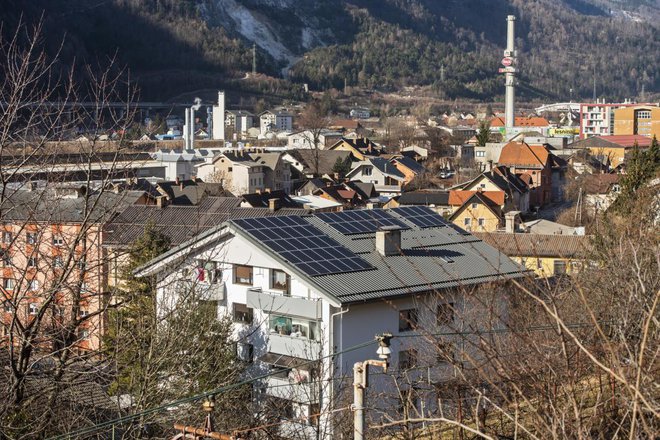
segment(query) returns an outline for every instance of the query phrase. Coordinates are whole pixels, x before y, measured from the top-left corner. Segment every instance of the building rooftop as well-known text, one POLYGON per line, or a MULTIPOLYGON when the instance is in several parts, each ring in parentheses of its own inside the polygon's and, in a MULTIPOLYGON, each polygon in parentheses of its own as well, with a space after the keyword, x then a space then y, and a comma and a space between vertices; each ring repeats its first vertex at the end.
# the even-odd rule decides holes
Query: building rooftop
POLYGON ((229 232, 240 235, 281 263, 288 271, 316 288, 332 302, 340 305, 397 297, 455 287, 525 276, 526 270, 488 244, 447 222, 428 208, 416 207, 385 210, 346 211, 313 215, 280 217, 271 221, 260 219, 232 220, 185 243, 136 270, 138 274, 156 273, 161 263, 188 256, 189 248, 202 241, 206 243, 229 232), (387 225, 399 226, 401 241, 398 252, 385 256, 376 249, 376 231, 387 225), (327 261, 315 250, 328 250, 338 257, 327 261), (353 228, 358 233, 347 233, 345 227, 353 228))
POLYGON ((573 258, 580 257, 586 257, 592 251, 591 241, 591 237, 587 236, 569 235, 550 235, 517 233, 513 234, 507 233, 479 233, 475 232, 474 235, 509 256, 548 257, 573 258))

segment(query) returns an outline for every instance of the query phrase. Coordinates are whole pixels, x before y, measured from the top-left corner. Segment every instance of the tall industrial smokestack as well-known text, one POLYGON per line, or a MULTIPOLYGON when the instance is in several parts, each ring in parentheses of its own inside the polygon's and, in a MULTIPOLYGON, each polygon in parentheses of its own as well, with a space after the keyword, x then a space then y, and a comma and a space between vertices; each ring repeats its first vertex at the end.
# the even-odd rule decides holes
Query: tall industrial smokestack
POLYGON ((212 138, 216 140, 225 140, 225 91, 218 91, 218 105, 213 107, 213 117, 212 138))
POLYGON ((188 149, 189 147, 190 140, 189 138, 190 134, 191 114, 191 110, 187 106, 184 110, 185 116, 185 121, 184 126, 182 132, 183 139, 184 141, 184 146, 183 144, 184 149, 188 149))
POLYGON ((515 88, 516 58, 517 54, 514 47, 515 39, 515 16, 509 15, 507 18, 507 44, 502 63, 505 67, 504 69, 505 75, 505 125, 507 130, 507 134, 510 135, 510 130, 515 126, 515 110, 514 106, 515 96, 515 88))

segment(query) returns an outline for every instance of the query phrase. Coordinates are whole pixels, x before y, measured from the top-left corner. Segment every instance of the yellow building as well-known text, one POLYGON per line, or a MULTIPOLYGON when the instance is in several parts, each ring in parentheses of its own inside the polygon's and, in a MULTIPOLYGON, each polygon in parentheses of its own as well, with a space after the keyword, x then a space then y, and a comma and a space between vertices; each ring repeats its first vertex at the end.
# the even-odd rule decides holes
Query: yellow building
POLYGON ((653 138, 653 136, 660 137, 660 106, 644 105, 643 106, 625 107, 614 110, 614 135, 640 135, 653 138))
POLYGON ((495 232, 502 224, 502 216, 501 205, 499 205, 489 198, 476 191, 472 196, 467 199, 451 216, 449 220, 461 228, 467 231, 486 232, 495 232))
POLYGON ((478 233, 474 235, 502 252, 506 255, 535 273, 537 277, 549 277, 575 273, 581 269, 588 259, 591 248, 589 236, 564 235, 551 235, 520 233, 478 233))

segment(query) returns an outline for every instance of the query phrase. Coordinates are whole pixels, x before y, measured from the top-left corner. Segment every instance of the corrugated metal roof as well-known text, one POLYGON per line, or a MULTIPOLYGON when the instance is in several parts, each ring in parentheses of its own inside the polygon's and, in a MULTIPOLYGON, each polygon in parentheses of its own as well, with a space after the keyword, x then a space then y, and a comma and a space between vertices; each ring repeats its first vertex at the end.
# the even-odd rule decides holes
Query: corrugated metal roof
POLYGON ((478 237, 507 255, 512 256, 547 257, 572 258, 579 257, 585 257, 592 251, 591 240, 590 236, 528 234, 518 233, 513 234, 507 233, 475 233, 474 235, 478 237))

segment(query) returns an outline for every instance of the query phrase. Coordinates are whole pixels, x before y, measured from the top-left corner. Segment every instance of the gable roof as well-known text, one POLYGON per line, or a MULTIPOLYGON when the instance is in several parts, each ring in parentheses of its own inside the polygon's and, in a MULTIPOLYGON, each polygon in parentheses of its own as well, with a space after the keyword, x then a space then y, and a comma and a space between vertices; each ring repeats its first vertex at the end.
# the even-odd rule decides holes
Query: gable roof
POLYGON ((652 139, 648 137, 640 135, 613 135, 609 136, 593 136, 576 141, 569 146, 571 148, 631 148, 637 143, 638 147, 642 148, 649 147, 652 141, 652 139))
POLYGON ((159 191, 166 194, 171 203, 177 205, 196 205, 204 198, 208 196, 221 197, 231 196, 223 187, 221 183, 204 182, 199 180, 185 180, 177 182, 171 181, 158 182, 156 186, 159 191))
MULTIPOLYGON (((162 255, 136 270, 137 276, 155 273, 167 267, 168 262, 190 255, 189 251, 202 245, 206 246, 215 234, 216 240, 232 233, 242 236, 253 245, 276 260, 305 284, 312 287, 334 304, 343 305, 411 295, 459 286, 522 277, 527 271, 492 247, 448 223, 435 227, 421 228, 410 222, 400 210, 394 209, 385 212, 407 226, 401 233, 401 253, 383 257, 375 248, 375 233, 344 235, 317 216, 296 216, 296 222, 302 221, 316 227, 322 236, 333 239, 350 252, 367 262, 372 268, 351 272, 344 272, 313 276, 306 273, 287 259, 287 250, 277 251, 265 245, 254 232, 244 229, 239 222, 230 221, 162 255)), ((332 214, 340 221, 342 217, 349 218, 351 210, 332 214)))
POLYGON ((318 156, 318 171, 320 175, 332 175, 334 166, 338 158, 345 163, 349 163, 351 155, 350 151, 319 149, 320 150, 308 149, 289 150, 292 157, 293 157, 303 164, 303 172, 308 173, 315 173, 315 165, 318 156))
POLYGON ((592 248, 590 236, 564 235, 549 235, 517 233, 513 234, 507 233, 474 233, 475 236, 481 239, 502 252, 510 256, 547 257, 573 258, 580 257, 584 258, 591 252, 592 248))
POLYGON ((426 171, 425 167, 413 159, 405 156, 401 156, 392 159, 392 161, 400 164, 409 169, 418 175, 423 173, 426 171))
POLYGON ((252 207, 256 208, 259 207, 269 208, 269 199, 279 199, 279 208, 301 208, 300 204, 294 200, 283 190, 276 190, 274 191, 257 193, 245 194, 241 196, 241 199, 252 207))
POLYGON ((486 197, 480 192, 475 192, 473 195, 466 199, 464 203, 451 215, 450 220, 456 219, 467 207, 473 203, 478 203, 488 208, 493 214, 493 215, 501 220, 502 218, 502 213, 501 206, 496 204, 490 199, 486 197))
POLYGON ((512 172, 506 166, 498 166, 489 171, 483 173, 467 183, 455 186, 458 188, 465 188, 478 181, 483 178, 487 179, 500 189, 502 191, 511 196, 514 190, 515 191, 521 194, 529 193, 529 185, 519 176, 512 172))
POLYGON ((250 153, 249 156, 256 164, 264 166, 272 170, 276 169, 281 157, 282 157, 283 153, 277 152, 263 152, 261 153, 250 153))
POLYGON ((478 199, 480 200, 485 199, 485 203, 499 207, 503 206, 505 202, 505 193, 502 191, 478 191, 456 190, 450 190, 449 193, 448 204, 452 206, 460 206, 464 204, 476 194, 483 196, 478 199))
POLYGON ((613 185, 618 183, 620 179, 620 174, 593 174, 585 176, 584 185, 585 192, 588 194, 606 194, 609 192, 613 185))
POLYGON ((422 205, 427 206, 432 205, 441 206, 445 206, 449 205, 449 191, 412 191, 410 192, 405 192, 397 198, 397 202, 401 205, 422 205))
POLYGON ((405 178, 404 174, 399 171, 395 166, 385 159, 376 157, 370 157, 366 160, 384 174, 388 176, 392 177, 398 180, 401 180, 405 178))
POLYGON ((550 154, 546 148, 546 147, 539 145, 530 145, 524 142, 509 142, 502 149, 498 163, 501 165, 534 168, 544 168, 548 162, 549 156, 550 154))

